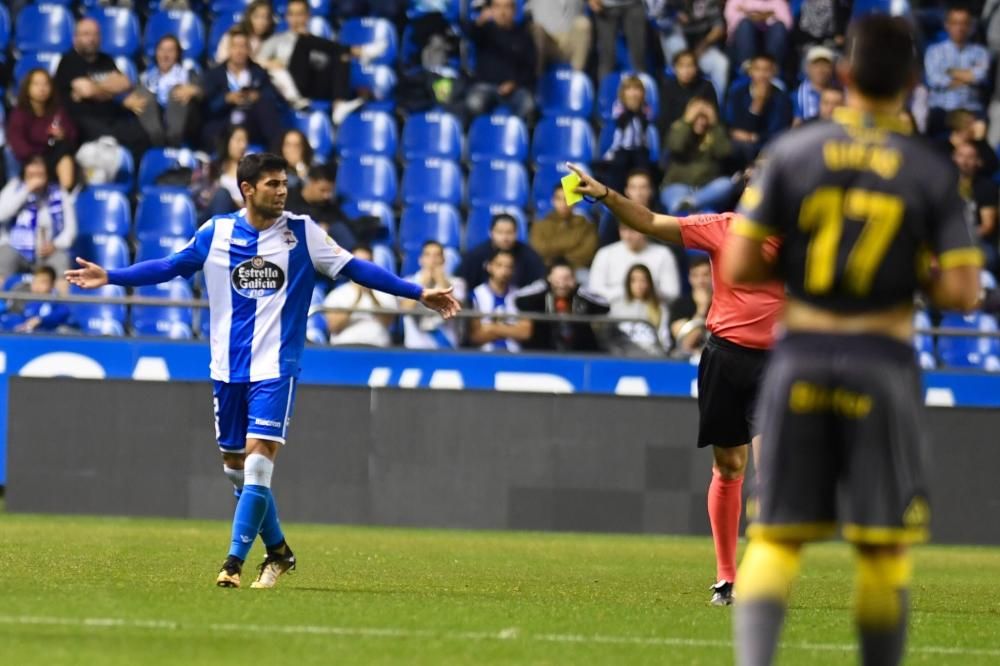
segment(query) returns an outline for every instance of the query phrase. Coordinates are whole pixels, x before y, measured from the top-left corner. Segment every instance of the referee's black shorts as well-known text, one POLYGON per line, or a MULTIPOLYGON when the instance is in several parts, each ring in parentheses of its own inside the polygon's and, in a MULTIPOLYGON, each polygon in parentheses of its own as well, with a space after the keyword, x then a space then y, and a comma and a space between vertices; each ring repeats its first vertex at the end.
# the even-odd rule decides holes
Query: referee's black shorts
POLYGON ((758 392, 767 359, 767 350, 744 347, 719 337, 711 336, 702 353, 698 369, 698 402, 700 418, 699 423, 698 447, 715 446, 725 448, 730 448, 747 444, 759 431, 755 424, 758 392))

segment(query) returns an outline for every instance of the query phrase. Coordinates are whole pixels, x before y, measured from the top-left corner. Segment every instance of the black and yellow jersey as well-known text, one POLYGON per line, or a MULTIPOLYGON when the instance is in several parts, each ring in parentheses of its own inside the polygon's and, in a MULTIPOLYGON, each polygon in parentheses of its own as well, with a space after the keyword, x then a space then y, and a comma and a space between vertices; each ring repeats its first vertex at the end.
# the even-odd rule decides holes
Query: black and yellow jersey
POLYGON ((815 123, 789 132, 767 148, 765 165, 744 194, 739 207, 740 219, 732 225, 731 232, 758 239, 774 235, 782 239, 777 264, 790 296, 824 309, 842 312, 865 312, 911 302, 933 254, 942 268, 982 264, 982 255, 973 239, 965 205, 959 196, 955 166, 919 139, 910 136, 894 117, 877 117, 841 107, 830 122, 815 123))

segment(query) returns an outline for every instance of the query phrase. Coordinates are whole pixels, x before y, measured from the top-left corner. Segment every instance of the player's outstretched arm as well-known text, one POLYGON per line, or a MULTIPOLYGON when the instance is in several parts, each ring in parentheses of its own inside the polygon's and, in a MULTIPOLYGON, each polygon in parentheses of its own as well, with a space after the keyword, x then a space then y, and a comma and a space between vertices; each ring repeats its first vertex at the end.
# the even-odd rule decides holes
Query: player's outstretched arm
POLYGON ((429 308, 435 310, 445 318, 451 318, 461 310, 460 305, 453 295, 453 288, 439 289, 428 289, 414 283, 406 281, 370 262, 356 258, 351 258, 340 272, 353 281, 368 288, 397 296, 419 301, 429 308))
POLYGON ((168 281, 185 273, 182 265, 168 258, 144 261, 125 268, 106 270, 98 265, 78 257, 76 261, 83 268, 66 271, 65 277, 69 283, 85 289, 93 289, 109 284, 131 287, 158 284, 168 281))
POLYGON ((575 191, 581 195, 595 199, 605 205, 615 216, 617 220, 644 234, 656 237, 666 242, 677 244, 683 244, 678 217, 658 214, 616 192, 586 173, 579 166, 567 162, 567 167, 579 176, 581 181, 575 191))

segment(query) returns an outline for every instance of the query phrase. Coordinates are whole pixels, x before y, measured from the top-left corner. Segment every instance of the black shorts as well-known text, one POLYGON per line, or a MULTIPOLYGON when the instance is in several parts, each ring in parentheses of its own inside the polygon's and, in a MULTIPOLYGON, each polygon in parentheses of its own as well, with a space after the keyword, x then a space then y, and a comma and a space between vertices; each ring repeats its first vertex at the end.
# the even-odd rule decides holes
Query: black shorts
POLYGON ((921 377, 911 346, 884 336, 795 334, 779 342, 773 352, 761 392, 760 419, 763 434, 759 452, 756 517, 749 534, 782 540, 805 541, 830 537, 841 522, 846 540, 871 545, 908 543, 927 540, 929 511, 925 480, 928 446, 921 399, 921 377))
POLYGON ((714 446, 729 448, 748 444, 752 436, 760 433, 755 424, 757 396, 768 354, 766 350, 747 348, 714 336, 708 341, 702 353, 698 368, 699 447, 714 446))

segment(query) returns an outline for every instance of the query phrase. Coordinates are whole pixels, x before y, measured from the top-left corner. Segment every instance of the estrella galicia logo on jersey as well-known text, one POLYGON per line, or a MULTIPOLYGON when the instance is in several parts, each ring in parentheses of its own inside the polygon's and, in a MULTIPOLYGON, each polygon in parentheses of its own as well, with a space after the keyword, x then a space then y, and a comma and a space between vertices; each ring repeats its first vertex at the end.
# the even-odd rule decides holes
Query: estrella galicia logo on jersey
POLYGON ((255 299, 273 295, 285 284, 285 274, 281 268, 259 256, 254 257, 237 265, 232 271, 231 278, 233 289, 242 296, 255 299))

